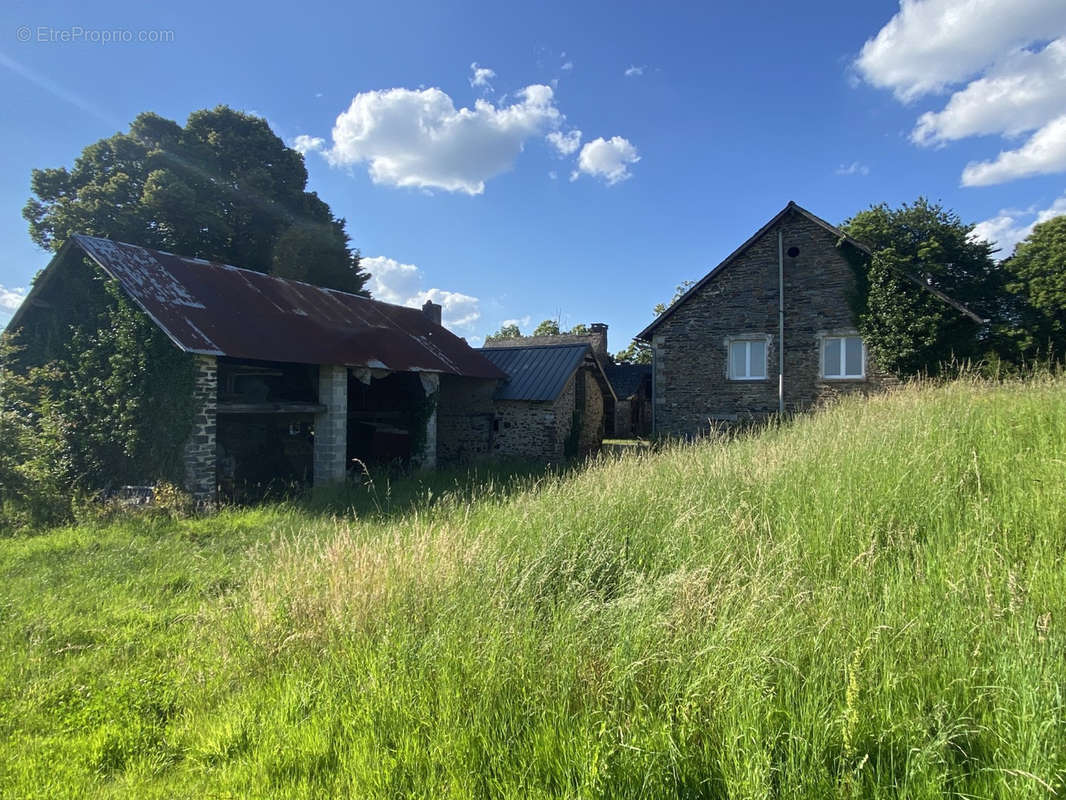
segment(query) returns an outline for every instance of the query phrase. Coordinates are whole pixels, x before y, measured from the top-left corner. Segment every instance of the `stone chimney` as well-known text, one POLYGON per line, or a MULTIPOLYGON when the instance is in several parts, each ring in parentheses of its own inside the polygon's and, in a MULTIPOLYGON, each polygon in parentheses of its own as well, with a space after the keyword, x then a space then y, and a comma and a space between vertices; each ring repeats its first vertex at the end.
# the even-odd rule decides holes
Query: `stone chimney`
POLYGON ((438 325, 442 325, 442 306, 431 301, 427 300, 422 307, 422 311, 429 319, 438 325))
POLYGON ((598 358, 603 359, 607 358, 607 334, 608 326, 604 323, 591 323, 589 327, 592 349, 598 358))

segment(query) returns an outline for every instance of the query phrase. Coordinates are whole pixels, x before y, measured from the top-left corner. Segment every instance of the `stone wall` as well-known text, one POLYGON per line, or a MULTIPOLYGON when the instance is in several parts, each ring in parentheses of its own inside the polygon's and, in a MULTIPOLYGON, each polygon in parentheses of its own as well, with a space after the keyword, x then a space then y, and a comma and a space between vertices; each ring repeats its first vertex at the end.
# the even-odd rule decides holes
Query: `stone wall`
MULTIPOLYGON (((493 454, 497 457, 510 457, 557 462, 563 460, 563 439, 558 438, 563 417, 567 417, 567 432, 569 428, 569 415, 559 411, 556 403, 535 403, 524 401, 497 401, 495 428, 493 440, 493 454)), ((572 394, 570 410, 572 414, 572 394)))
POLYGON ((217 376, 217 361, 214 356, 194 355, 195 372, 193 396, 194 413, 192 431, 184 447, 185 488, 199 505, 211 504, 216 500, 217 480, 216 432, 218 387, 217 376))
POLYGON ((493 455, 493 431, 496 409, 493 396, 497 387, 497 381, 462 377, 453 375, 441 375, 437 408, 437 454, 439 464, 469 463, 493 455))
POLYGON ((599 383, 591 369, 582 369, 574 376, 584 384, 581 420, 582 425, 579 437, 577 455, 582 458, 599 450, 602 444, 605 420, 604 395, 599 383))
POLYGON ((592 370, 583 367, 573 375, 554 402, 535 403, 524 401, 493 400, 497 382, 445 376, 441 377, 437 421, 438 457, 441 463, 462 463, 487 458, 515 458, 559 462, 566 458, 566 444, 572 429, 579 379, 582 387, 583 399, 582 427, 578 441, 578 454, 582 456, 599 449, 603 433, 603 394, 592 370))
POLYGON ((820 377, 821 336, 856 332, 849 299, 854 287, 854 273, 836 244, 838 237, 794 210, 752 244, 652 331, 655 432, 670 435, 700 434, 715 426, 726 426, 764 418, 778 411, 778 227, 782 230, 784 252, 796 246, 798 255, 784 258, 785 330, 784 398, 786 411, 803 410, 840 394, 877 391, 893 379, 867 358, 864 380, 827 380, 820 377), (740 381, 727 379, 727 339, 738 336, 760 336, 767 340, 767 376, 764 380, 740 381))

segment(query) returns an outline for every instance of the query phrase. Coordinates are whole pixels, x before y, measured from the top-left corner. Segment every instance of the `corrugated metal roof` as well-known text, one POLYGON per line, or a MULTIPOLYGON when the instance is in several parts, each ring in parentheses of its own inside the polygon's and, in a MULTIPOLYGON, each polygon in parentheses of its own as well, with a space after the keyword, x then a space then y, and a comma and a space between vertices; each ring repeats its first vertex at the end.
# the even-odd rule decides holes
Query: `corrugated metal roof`
POLYGON ((504 374, 475 349, 416 309, 393 305, 346 293, 222 264, 193 259, 100 238, 76 235, 67 246, 77 246, 118 282, 133 299, 180 348, 188 352, 259 360, 368 367, 398 371, 426 371, 485 378, 504 378, 504 374))
POLYGON ((582 363, 591 349, 588 344, 572 344, 544 346, 493 348, 482 348, 479 352, 511 378, 497 390, 496 398, 500 400, 519 400, 535 402, 553 401, 559 396, 569 379, 582 363))

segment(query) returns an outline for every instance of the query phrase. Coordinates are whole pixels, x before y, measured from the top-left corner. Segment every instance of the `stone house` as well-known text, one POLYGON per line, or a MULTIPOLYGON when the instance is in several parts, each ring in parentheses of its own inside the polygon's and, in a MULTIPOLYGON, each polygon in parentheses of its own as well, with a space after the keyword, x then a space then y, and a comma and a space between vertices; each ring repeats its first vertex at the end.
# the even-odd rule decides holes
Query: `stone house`
MULTIPOLYGON (((792 201, 787 206, 691 288, 636 337, 652 344, 652 422, 656 434, 689 436, 807 408, 844 393, 870 393, 894 382, 894 378, 874 362, 858 332, 849 300, 856 286, 852 262, 869 256, 869 249, 792 201)), ((979 324, 982 318, 919 281, 922 286, 979 324)))
POLYGON ((494 415, 488 450, 491 454, 512 456, 557 462, 570 457, 583 457, 598 450, 604 435, 606 398, 613 400, 613 392, 591 345, 587 343, 486 347, 478 351, 509 377, 501 383, 492 396, 494 415))
POLYGON ((199 502, 213 502, 217 489, 278 480, 323 484, 341 481, 356 460, 365 463, 400 461, 423 467, 435 467, 439 454, 462 450, 460 426, 438 424, 438 411, 448 409, 451 399, 494 387, 508 376, 481 353, 440 325, 441 307, 428 302, 422 310, 383 303, 360 296, 225 265, 78 234, 67 242, 41 275, 7 327, 26 340, 42 341, 65 330, 59 309, 70 306, 66 287, 100 271, 117 283, 177 347, 195 359, 194 426, 184 449, 186 486, 199 502))

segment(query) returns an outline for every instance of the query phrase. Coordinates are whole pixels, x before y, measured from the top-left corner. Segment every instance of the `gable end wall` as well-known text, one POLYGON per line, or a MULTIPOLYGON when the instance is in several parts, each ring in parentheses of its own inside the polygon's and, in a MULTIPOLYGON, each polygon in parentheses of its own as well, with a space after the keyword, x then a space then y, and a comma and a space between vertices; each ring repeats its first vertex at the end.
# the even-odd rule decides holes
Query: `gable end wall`
POLYGON ((852 269, 836 245, 836 237, 798 213, 791 213, 754 243, 653 330, 655 427, 658 434, 689 435, 707 432, 710 428, 763 419, 778 411, 778 227, 783 231, 783 251, 795 246, 801 252, 794 258, 784 257, 785 298, 785 345, 784 392, 786 412, 803 410, 844 393, 877 391, 893 379, 867 357, 865 380, 823 380, 820 376, 820 335, 855 331, 849 298, 855 284, 852 269), (756 381, 732 381, 727 378, 727 340, 734 336, 767 337, 767 379, 756 381))

